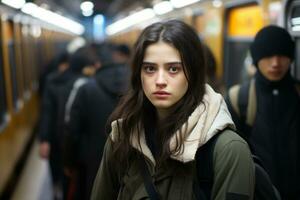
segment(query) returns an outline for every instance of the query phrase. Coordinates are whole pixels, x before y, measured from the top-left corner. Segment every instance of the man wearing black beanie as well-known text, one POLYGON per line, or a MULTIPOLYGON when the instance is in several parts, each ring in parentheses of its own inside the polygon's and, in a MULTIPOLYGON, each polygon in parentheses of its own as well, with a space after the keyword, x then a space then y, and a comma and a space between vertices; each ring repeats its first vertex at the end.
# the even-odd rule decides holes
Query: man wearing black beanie
POLYGON ((270 25, 260 30, 256 35, 250 48, 253 64, 257 67, 257 71, 254 77, 250 81, 237 86, 230 88, 226 101, 235 123, 242 136, 247 140, 254 151, 260 158, 273 183, 279 191, 283 200, 289 200, 300 199, 300 131, 300 99, 299 84, 291 77, 290 70, 290 65, 294 59, 295 51, 294 53, 295 45, 293 39, 286 30, 278 26, 270 25))

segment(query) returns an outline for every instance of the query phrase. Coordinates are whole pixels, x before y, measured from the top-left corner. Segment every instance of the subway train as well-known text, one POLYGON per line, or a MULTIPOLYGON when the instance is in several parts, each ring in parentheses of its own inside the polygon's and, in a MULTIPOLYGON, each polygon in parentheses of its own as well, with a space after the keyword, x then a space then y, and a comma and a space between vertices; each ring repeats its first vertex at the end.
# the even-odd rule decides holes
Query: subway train
POLYGON ((62 29, 33 17, 20 12, 6 6, 0 5, 0 40, 1 44, 0 49, 0 170, 0 196, 5 199, 4 191, 8 191, 15 172, 20 168, 21 159, 24 157, 26 146, 32 141, 33 131, 38 119, 39 107, 39 96, 38 94, 39 76, 47 62, 71 40, 77 35, 73 33, 62 29))
MULTIPOLYGON (((18 169, 26 148, 33 139, 33 130, 38 120, 39 107, 38 82, 40 73, 47 62, 61 49, 77 35, 73 33, 62 30, 55 26, 5 6, 0 5, 1 18, 0 25, 0 113, 0 194, 9 189, 14 172, 18 169)), ((211 49, 216 59, 217 66, 216 71, 217 77, 222 80, 226 88, 241 82, 245 78, 252 63, 249 53, 249 46, 257 31, 264 26, 270 24, 275 24, 285 27, 292 35, 296 42, 296 54, 292 69, 292 73, 295 78, 300 79, 300 0, 205 0, 184 7, 175 9, 171 12, 166 13, 144 22, 127 28, 119 32, 107 34, 107 39, 114 43, 126 43, 131 47, 143 28, 154 21, 170 19, 181 19, 195 28, 199 35, 211 49)))

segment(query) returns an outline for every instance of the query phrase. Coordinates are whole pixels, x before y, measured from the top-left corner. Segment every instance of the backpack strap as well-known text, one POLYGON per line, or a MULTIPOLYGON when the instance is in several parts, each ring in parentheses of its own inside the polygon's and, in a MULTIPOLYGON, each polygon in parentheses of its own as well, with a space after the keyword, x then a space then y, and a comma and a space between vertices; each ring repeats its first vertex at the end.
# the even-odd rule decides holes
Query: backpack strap
POLYGON ((255 79, 251 79, 251 80, 242 85, 240 88, 238 96, 238 104, 240 113, 240 117, 242 121, 246 124, 250 126, 252 126, 254 123, 256 112, 256 96, 255 83, 255 79))
POLYGON ((241 85, 236 85, 230 88, 229 92, 228 93, 230 102, 234 111, 235 111, 240 118, 242 122, 251 126, 255 123, 254 122, 256 114, 256 104, 257 106, 256 100, 255 79, 251 79, 251 80, 241 85))
POLYGON ((145 160, 143 157, 140 160, 139 164, 140 162, 141 175, 142 175, 146 190, 149 196, 150 200, 160 200, 159 195, 154 184, 150 173, 145 160))
POLYGON ((220 133, 219 133, 215 135, 209 140, 209 141, 198 149, 196 155, 196 163, 197 179, 199 190, 195 189, 195 185, 194 187, 194 191, 197 197, 197 199, 203 199, 204 195, 207 200, 211 199, 211 192, 214 180, 214 175, 213 168, 214 170, 213 159, 213 154, 215 145, 218 137, 219 137, 220 133))
POLYGON ((240 116, 240 114, 238 102, 238 96, 240 88, 240 85, 236 85, 232 86, 229 90, 228 94, 230 102, 231 105, 233 109, 238 116, 240 116))
POLYGON ((73 87, 68 98, 65 108, 65 112, 64 121, 66 123, 68 123, 70 119, 70 117, 72 106, 74 102, 78 91, 81 86, 85 84, 88 80, 87 78, 80 78, 78 79, 74 82, 73 87))

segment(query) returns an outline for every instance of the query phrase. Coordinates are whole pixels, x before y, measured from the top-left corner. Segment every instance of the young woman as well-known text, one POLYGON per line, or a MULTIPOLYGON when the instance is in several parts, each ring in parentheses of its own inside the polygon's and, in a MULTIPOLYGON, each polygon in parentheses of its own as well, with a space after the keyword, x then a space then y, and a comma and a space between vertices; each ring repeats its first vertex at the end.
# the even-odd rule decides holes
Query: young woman
POLYGON ((192 28, 182 22, 175 20, 156 23, 146 28, 141 34, 136 43, 132 63, 131 89, 123 99, 111 117, 111 132, 106 144, 101 165, 94 183, 92 195, 92 200, 137 200, 141 199, 182 200, 196 199, 198 191, 195 187, 197 183, 197 166, 201 164, 196 154, 197 150, 211 139, 215 134, 221 134, 216 141, 213 154, 213 163, 214 179, 211 191, 211 199, 252 199, 254 187, 254 167, 249 149, 245 141, 227 127, 235 129, 222 96, 214 92, 209 85, 205 85, 205 59, 201 42, 192 28))

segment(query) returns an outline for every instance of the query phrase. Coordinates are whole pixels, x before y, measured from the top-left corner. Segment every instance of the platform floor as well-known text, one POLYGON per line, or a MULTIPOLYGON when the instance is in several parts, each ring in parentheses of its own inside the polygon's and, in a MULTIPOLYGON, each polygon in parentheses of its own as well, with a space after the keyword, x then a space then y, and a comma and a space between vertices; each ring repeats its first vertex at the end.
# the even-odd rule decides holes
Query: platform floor
POLYGON ((47 160, 44 160, 39 157, 39 151, 37 139, 32 146, 30 152, 29 156, 26 163, 21 176, 19 180, 12 196, 11 200, 53 200, 52 187, 50 173, 49 165, 47 160))

